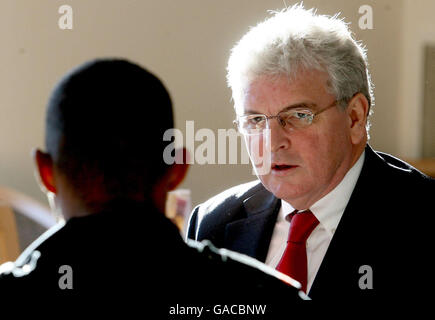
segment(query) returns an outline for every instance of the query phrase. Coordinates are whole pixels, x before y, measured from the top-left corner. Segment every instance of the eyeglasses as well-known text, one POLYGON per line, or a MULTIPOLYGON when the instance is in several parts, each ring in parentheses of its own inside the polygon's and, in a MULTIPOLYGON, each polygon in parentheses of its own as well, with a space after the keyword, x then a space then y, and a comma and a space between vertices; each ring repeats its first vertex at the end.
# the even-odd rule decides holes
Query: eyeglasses
POLYGON ((269 116, 262 114, 254 114, 239 116, 233 122, 238 128, 239 132, 246 135, 257 134, 264 129, 269 129, 269 119, 276 119, 281 126, 284 127, 288 124, 290 128, 300 129, 305 128, 312 124, 315 117, 336 105, 338 101, 336 100, 330 105, 316 112, 314 112, 306 108, 297 108, 280 112, 274 116, 269 116))

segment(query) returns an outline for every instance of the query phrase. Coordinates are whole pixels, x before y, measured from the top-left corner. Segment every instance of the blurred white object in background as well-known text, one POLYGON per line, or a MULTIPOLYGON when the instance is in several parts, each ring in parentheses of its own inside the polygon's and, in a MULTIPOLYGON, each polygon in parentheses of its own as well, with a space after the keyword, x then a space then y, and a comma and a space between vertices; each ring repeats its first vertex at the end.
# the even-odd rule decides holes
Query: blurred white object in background
POLYGON ((182 233, 183 237, 184 237, 186 226, 186 220, 189 216, 192 209, 191 200, 191 191, 188 189, 179 189, 168 192, 166 202, 165 215, 175 223, 178 227, 182 233))
POLYGON ((56 224, 56 217, 52 214, 51 210, 47 206, 20 192, 16 190, 2 186, 0 186, 0 204, 8 206, 15 210, 19 213, 22 214, 43 227, 49 228, 56 224))

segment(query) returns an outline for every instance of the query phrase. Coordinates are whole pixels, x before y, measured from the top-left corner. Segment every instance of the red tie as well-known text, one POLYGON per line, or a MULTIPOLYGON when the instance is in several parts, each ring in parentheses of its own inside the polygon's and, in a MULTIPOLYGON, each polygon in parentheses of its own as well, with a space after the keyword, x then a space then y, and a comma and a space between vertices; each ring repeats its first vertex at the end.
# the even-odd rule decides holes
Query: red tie
POLYGON ((279 271, 288 275, 301 283, 303 292, 306 292, 307 286, 307 264, 306 245, 306 241, 313 230, 320 223, 310 210, 299 212, 295 211, 288 215, 286 218, 291 220, 289 234, 287 242, 287 246, 281 259, 276 268, 279 271))

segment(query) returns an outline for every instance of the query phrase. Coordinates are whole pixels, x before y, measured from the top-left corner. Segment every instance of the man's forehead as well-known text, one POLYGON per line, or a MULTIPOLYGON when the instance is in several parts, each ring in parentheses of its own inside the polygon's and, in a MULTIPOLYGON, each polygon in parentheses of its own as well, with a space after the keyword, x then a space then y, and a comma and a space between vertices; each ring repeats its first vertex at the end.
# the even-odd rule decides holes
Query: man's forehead
POLYGON ((237 114, 258 113, 264 113, 264 109, 272 109, 276 113, 287 110, 301 108, 316 110, 321 105, 323 100, 329 100, 334 97, 330 95, 327 83, 328 77, 324 72, 316 71, 302 73, 293 80, 286 76, 261 76, 256 78, 247 85, 242 91, 240 97, 236 102, 235 107, 237 114))

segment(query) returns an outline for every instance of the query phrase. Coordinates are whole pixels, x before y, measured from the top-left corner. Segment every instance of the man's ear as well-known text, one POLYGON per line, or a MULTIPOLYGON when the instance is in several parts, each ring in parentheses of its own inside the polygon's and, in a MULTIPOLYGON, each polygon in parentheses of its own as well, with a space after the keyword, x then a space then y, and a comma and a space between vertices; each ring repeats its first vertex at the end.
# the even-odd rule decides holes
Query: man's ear
POLYGON ((165 212, 165 205, 167 192, 176 189, 179 184, 183 181, 187 173, 189 165, 188 162, 188 154, 186 149, 184 148, 180 149, 175 149, 175 157, 176 161, 168 168, 162 178, 161 177, 153 187, 152 197, 156 206, 161 212, 165 212))
POLYGON ((357 93, 349 102, 347 109, 347 111, 349 118, 350 131, 351 135, 351 140, 354 145, 356 145, 360 143, 366 138, 367 134, 366 127, 369 108, 369 104, 367 99, 362 93, 357 93))
POLYGON ((54 171, 52 158, 49 154, 42 151, 38 149, 33 151, 33 155, 37 170, 40 185, 48 191, 56 194, 57 191, 56 188, 54 176, 54 171))

